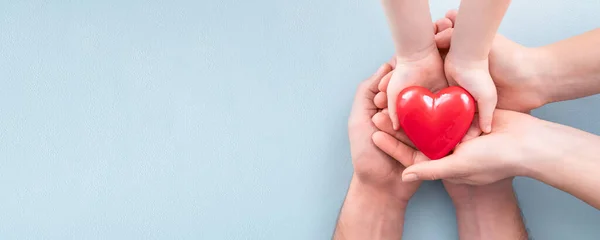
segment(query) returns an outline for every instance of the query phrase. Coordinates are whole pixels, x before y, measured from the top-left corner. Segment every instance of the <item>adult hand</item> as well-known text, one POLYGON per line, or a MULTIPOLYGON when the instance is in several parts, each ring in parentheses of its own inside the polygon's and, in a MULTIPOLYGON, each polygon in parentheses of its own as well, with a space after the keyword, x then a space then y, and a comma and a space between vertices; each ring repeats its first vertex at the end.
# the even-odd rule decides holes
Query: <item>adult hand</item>
POLYGON ((454 183, 460 183, 474 185, 484 185, 515 176, 524 176, 533 178, 571 194, 595 207, 600 209, 600 193, 595 190, 600 179, 598 172, 600 165, 598 158, 599 152, 597 147, 600 142, 600 137, 574 128, 538 119, 527 114, 511 111, 497 109, 494 115, 494 124, 492 133, 461 143, 457 146, 452 154, 439 160, 429 161, 421 154, 415 154, 414 150, 387 134, 380 132, 373 135, 375 144, 385 152, 397 158, 403 163, 418 162, 404 170, 402 180, 408 182, 419 180, 428 180, 445 179, 454 183))
MULTIPOLYGON (((496 33, 489 56, 489 72, 495 84, 497 92, 497 108, 522 112, 527 113, 534 109, 542 106, 545 102, 541 81, 538 76, 535 63, 540 62, 539 57, 544 55, 538 53, 538 49, 527 48, 512 41, 499 34, 496 33)), ((451 44, 451 39, 454 29, 453 27, 456 20, 457 10, 451 10, 446 13, 445 17, 435 22, 438 29, 435 37, 437 46, 442 53, 447 52, 451 44)))
POLYGON ((362 239, 400 239, 403 233, 404 215, 409 200, 419 187, 420 182, 403 182, 400 176, 405 167, 383 152, 373 144, 371 137, 377 130, 370 118, 380 110, 375 106, 373 101, 377 91, 377 87, 383 77, 387 75, 392 69, 391 64, 384 64, 374 75, 360 85, 357 91, 348 124, 349 136, 354 173, 343 205, 340 214, 333 239, 339 240, 362 239))
POLYGON ((462 143, 457 146, 452 154, 439 160, 431 161, 420 155, 411 154, 412 150, 407 149, 407 146, 402 146, 399 142, 388 135, 381 137, 375 143, 380 149, 397 157, 408 156, 413 156, 413 159, 404 159, 400 162, 422 162, 407 168, 403 174, 403 180, 409 182, 419 180, 427 180, 446 179, 454 183, 464 183, 474 185, 484 185, 514 176, 523 176, 527 174, 527 167, 534 162, 553 158, 547 148, 559 145, 555 142, 565 138, 552 129, 552 124, 526 114, 504 110, 497 110, 494 116, 493 132, 462 143))
POLYGON ((407 204, 409 200, 418 188, 420 182, 412 183, 406 183, 402 181, 400 177, 405 167, 375 146, 371 139, 372 135, 378 130, 370 119, 381 110, 374 105, 374 98, 378 90, 378 85, 385 76, 390 77, 389 73, 392 71, 392 64, 386 63, 372 76, 361 84, 357 91, 348 124, 349 137, 353 164, 356 177, 362 184, 370 186, 375 189, 390 193, 400 201, 407 204))

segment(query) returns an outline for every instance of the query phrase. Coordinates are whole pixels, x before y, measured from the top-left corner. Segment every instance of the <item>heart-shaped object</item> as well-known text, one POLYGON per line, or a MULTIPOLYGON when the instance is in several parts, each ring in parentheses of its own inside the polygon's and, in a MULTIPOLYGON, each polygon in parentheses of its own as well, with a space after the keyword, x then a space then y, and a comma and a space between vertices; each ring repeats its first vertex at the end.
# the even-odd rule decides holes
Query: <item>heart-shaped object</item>
POLYGON ((434 94, 424 87, 416 86, 412 86, 406 88, 399 93, 396 107, 398 119, 400 124, 407 136, 420 151, 432 160, 441 158, 447 155, 457 145, 467 132, 473 120, 475 111, 475 102, 472 96, 463 88, 456 86, 452 86, 444 89, 434 94))

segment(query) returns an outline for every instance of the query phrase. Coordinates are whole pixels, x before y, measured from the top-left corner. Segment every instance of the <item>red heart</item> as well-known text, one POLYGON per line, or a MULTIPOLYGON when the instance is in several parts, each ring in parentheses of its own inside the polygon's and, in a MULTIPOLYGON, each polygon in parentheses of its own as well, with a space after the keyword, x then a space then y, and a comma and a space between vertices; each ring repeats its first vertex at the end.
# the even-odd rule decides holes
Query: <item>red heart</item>
POLYGON ((472 96, 464 89, 460 87, 454 86, 446 88, 434 94, 424 87, 413 86, 406 88, 399 93, 396 108, 399 122, 408 137, 418 149, 431 159, 438 159, 445 156, 457 145, 467 132, 474 117, 475 109, 475 102, 472 96))

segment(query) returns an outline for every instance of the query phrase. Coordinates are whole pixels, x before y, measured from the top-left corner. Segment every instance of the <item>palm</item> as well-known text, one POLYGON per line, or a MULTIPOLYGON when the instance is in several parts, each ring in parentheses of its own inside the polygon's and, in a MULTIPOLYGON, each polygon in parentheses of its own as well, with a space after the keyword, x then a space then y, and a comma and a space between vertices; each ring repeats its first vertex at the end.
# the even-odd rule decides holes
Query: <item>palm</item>
POLYGON ((380 86, 380 90, 385 92, 396 93, 400 92, 404 88, 408 86, 416 85, 425 87, 429 89, 433 92, 440 90, 448 86, 444 74, 443 61, 438 51, 433 51, 423 59, 417 61, 405 62, 398 60, 393 73, 391 79, 387 88, 380 86))

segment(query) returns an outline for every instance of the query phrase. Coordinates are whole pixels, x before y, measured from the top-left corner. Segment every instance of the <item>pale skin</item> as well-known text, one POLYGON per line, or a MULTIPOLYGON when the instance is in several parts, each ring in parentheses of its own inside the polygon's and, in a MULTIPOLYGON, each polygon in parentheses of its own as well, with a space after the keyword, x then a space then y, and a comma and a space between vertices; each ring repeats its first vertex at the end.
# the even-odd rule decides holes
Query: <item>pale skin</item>
MULTIPOLYGON (((600 167, 599 154, 600 137, 574 128, 538 119, 523 113, 501 110, 494 112, 493 131, 489 134, 466 141, 458 145, 453 154, 439 160, 430 161, 421 154, 408 155, 412 158, 405 161, 420 162, 409 167, 403 173, 403 181, 443 179, 456 183, 465 183, 475 185, 487 184, 515 176, 524 176, 536 179, 569 193, 595 207, 600 209, 600 192, 596 191, 600 178, 600 167)), ((498 104, 514 104, 518 111, 527 112, 541 104, 578 98, 600 93, 600 50, 594 47, 600 39, 600 29, 596 29, 580 35, 549 45, 537 48, 524 48, 498 35, 493 42, 504 50, 490 53, 490 69, 496 67, 508 69, 512 66, 521 73, 507 73, 494 78, 499 89, 498 104), (530 59, 527 61, 502 61, 510 59, 530 59), (501 56, 503 52, 514 56, 501 56), (514 81, 510 80, 509 74, 513 75, 514 81), (519 80, 520 75, 528 78, 519 80), (507 91, 500 91, 500 85, 507 91), (530 93, 539 99, 526 95, 530 93)), ((382 135, 375 142, 383 151, 410 154, 411 148, 383 130, 375 135, 382 135)), ((436 39, 440 47, 452 44, 447 36, 438 35, 436 39)), ((438 34, 453 34, 451 29, 438 34)))
MULTIPOLYGON (((429 11, 428 0, 382 0, 383 5, 392 34, 396 50, 397 66, 386 89, 388 105, 395 106, 398 93, 406 87, 414 85, 424 86, 435 92, 447 85, 459 85, 469 91, 477 101, 479 114, 478 122, 481 130, 487 133, 491 131, 492 123, 492 117, 497 101, 496 90, 490 75, 488 64, 488 58, 494 37, 511 0, 461 0, 460 13, 456 18, 455 29, 452 35, 452 46, 444 62, 440 59, 440 54, 435 43, 434 34, 429 26, 431 17, 429 11)), ((390 107, 389 114, 395 130, 400 130, 395 107, 390 107)))
MULTIPOLYGON (((371 77, 358 88, 349 122, 349 133, 354 172, 339 218, 334 235, 334 239, 401 239, 403 230, 405 210, 409 200, 416 191, 421 182, 403 183, 400 176, 404 169, 403 165, 376 147, 371 139, 380 127, 393 132, 391 123, 385 112, 385 107, 376 106, 375 96, 381 96, 378 92, 378 85, 388 79, 395 62, 391 62, 383 66, 371 77)), ((459 231, 460 239, 528 239, 512 187, 510 179, 486 186, 475 186, 460 185, 443 182, 456 208, 457 220, 459 231)), ((417 151, 413 149, 409 156, 403 156, 393 153, 392 157, 401 158, 406 158, 417 151)))

